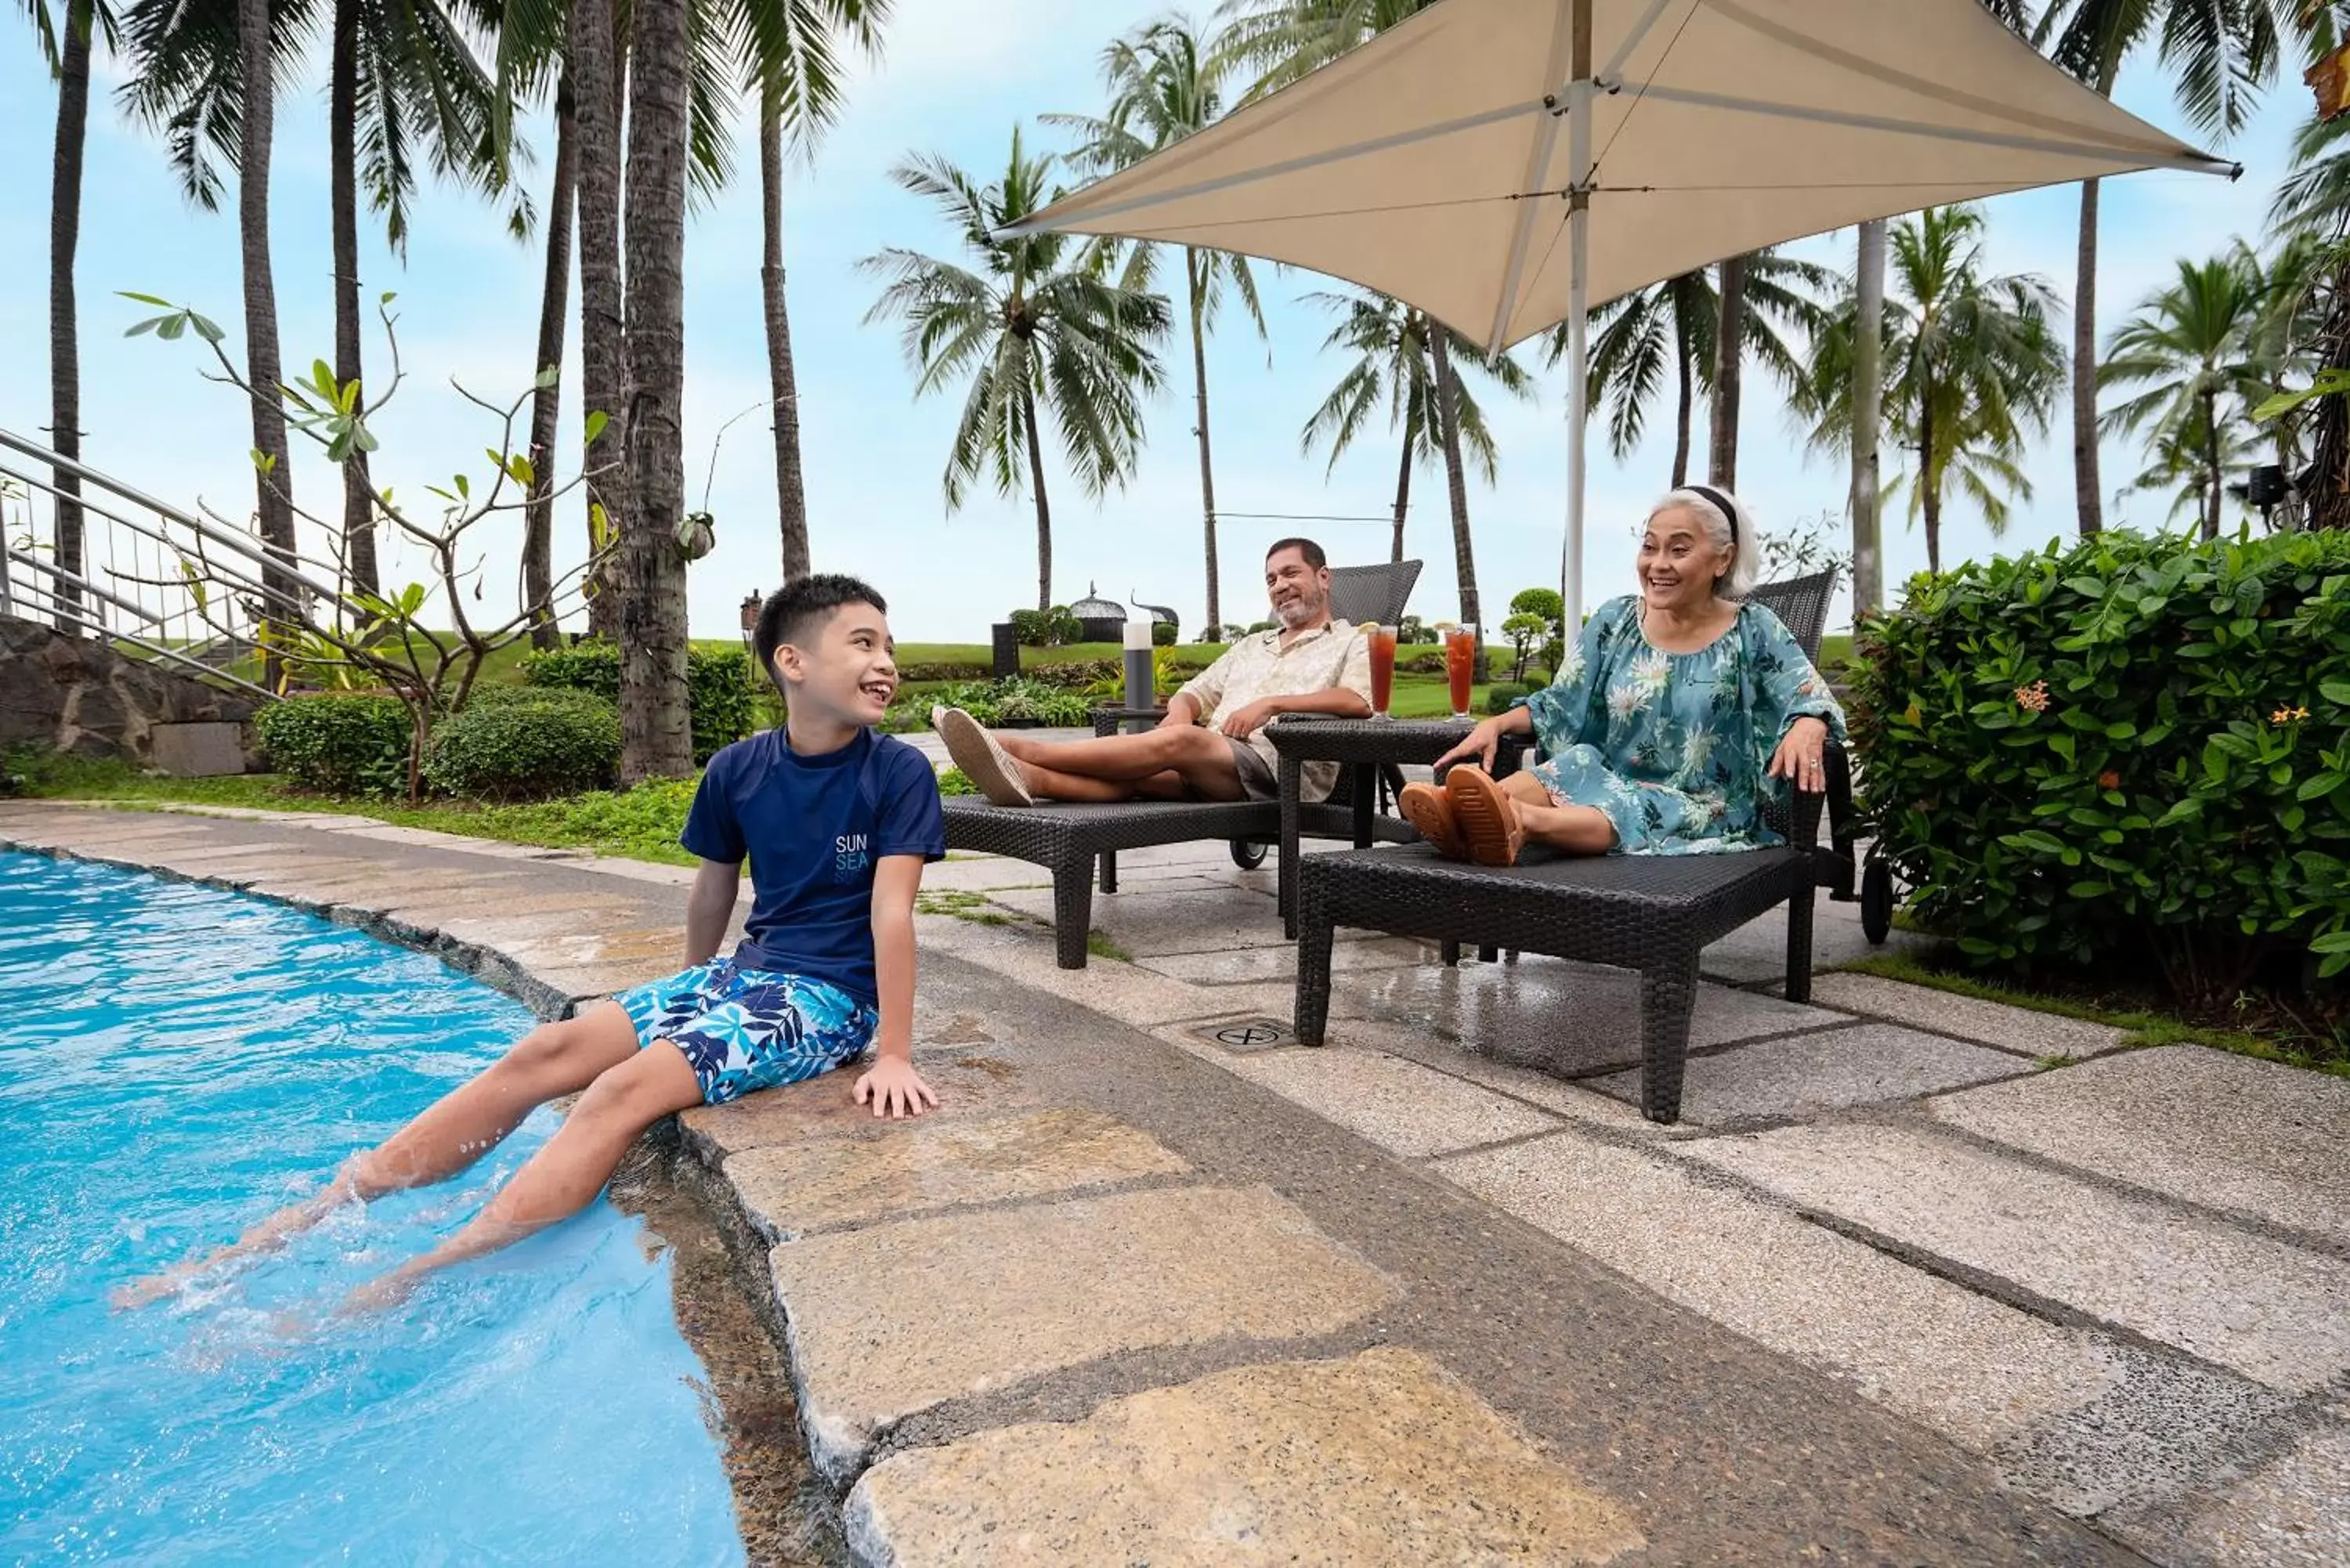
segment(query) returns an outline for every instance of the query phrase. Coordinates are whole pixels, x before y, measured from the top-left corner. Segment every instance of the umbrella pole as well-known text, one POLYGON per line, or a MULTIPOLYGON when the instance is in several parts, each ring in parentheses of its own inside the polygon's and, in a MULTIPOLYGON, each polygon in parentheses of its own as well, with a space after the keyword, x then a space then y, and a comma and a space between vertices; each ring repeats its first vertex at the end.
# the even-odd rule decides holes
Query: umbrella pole
POLYGON ((1569 269, 1570 295, 1568 322, 1569 400, 1567 528, 1562 564, 1563 638, 1579 638, 1582 618, 1585 515, 1587 462, 1586 432, 1588 410, 1588 232, 1592 154, 1592 99, 1593 91, 1591 0, 1574 0, 1569 116, 1569 269))

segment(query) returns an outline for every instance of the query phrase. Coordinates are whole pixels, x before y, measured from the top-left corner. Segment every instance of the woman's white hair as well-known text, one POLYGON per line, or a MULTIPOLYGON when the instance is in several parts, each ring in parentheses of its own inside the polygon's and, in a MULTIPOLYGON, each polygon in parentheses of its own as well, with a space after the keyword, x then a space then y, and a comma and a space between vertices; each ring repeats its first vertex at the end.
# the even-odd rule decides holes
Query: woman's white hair
POLYGON ((1761 554, 1752 519, 1742 502, 1732 493, 1716 489, 1713 493, 1730 504, 1728 514, 1706 494, 1689 487, 1670 492, 1653 505, 1646 523, 1669 511, 1687 510, 1701 522, 1717 548, 1733 552, 1730 568, 1715 580, 1715 597, 1737 602, 1745 599, 1754 585, 1761 554))

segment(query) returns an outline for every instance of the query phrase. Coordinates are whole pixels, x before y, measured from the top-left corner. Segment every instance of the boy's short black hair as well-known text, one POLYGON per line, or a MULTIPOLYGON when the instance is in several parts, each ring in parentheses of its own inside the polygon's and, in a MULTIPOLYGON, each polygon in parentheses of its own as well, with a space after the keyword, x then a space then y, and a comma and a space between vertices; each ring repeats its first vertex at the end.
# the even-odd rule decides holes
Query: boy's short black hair
POLYGON ((841 574, 816 574, 796 580, 771 595, 763 607, 754 634, 754 649, 762 670, 780 682, 774 671, 775 653, 782 645, 801 643, 826 619, 843 607, 862 604, 886 614, 888 607, 881 595, 863 580, 841 574))
POLYGON ((1276 542, 1266 552, 1266 561, 1288 549, 1297 549, 1309 567, 1317 570, 1326 568, 1327 564, 1326 552, 1315 541, 1303 537, 1289 537, 1276 542))

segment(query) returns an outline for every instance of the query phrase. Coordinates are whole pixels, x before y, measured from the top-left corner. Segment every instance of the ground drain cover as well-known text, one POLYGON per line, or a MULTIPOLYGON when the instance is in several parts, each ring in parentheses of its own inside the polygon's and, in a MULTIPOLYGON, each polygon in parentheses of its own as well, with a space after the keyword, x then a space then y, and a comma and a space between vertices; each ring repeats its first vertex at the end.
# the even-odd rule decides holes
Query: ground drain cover
POLYGON ((1194 1036, 1208 1044, 1236 1053, 1250 1053, 1268 1050, 1295 1042, 1295 1033, 1288 1025, 1275 1019, 1261 1017, 1200 1025, 1192 1031, 1194 1036))

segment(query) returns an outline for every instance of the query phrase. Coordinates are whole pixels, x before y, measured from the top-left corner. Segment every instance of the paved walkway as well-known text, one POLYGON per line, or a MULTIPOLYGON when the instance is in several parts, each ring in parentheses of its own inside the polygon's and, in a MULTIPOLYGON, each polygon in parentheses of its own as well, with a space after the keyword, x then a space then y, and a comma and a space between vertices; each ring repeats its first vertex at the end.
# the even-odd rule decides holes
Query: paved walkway
MULTIPOLYGON (((846 1496, 850 1544, 871 1563, 1778 1562, 2338 1563, 2350 1550, 2350 1084, 2187 1047, 2123 1054, 2110 1032, 1854 976, 1824 976, 1808 1008, 1770 995, 1780 940, 1766 919, 1708 952, 1684 1124, 1658 1129, 1636 1115, 1631 990, 1613 972, 1542 960, 1446 971, 1412 942, 1344 940, 1328 1049, 1286 1044, 1290 967, 1263 873, 1241 873, 1211 844, 1121 857, 1124 891, 1095 906, 1112 958, 1077 973, 1055 969, 1042 875, 1015 862, 958 859, 930 875, 918 1053, 948 1108, 915 1126, 877 1127, 847 1106, 845 1077, 685 1116, 685 1146, 768 1269, 816 1462, 846 1496)), ((173 871, 319 907, 440 950, 546 1008, 629 982, 674 962, 686 873, 327 818, 165 816, 0 805, 0 840, 173 871)), ((1863 950, 1843 908, 1823 904, 1822 964, 1863 950)))

